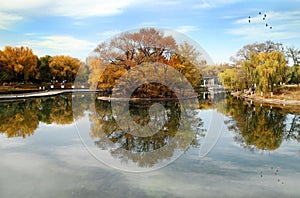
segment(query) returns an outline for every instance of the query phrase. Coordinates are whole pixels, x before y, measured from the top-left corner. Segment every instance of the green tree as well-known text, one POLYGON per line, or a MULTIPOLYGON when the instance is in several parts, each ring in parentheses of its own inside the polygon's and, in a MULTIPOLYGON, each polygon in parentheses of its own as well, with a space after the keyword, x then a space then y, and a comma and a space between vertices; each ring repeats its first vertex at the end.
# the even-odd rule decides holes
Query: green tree
POLYGON ((50 69, 49 64, 51 57, 52 56, 47 55, 43 57, 41 57, 38 59, 38 63, 37 67, 39 71, 39 81, 42 82, 50 82, 52 79, 51 73, 50 69))

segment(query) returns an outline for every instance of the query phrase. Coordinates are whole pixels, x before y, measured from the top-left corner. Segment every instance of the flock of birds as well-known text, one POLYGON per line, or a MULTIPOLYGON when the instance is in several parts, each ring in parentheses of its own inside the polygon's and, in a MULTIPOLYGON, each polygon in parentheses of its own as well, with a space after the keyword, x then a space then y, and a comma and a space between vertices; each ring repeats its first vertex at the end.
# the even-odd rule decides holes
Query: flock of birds
MULTIPOLYGON (((274 167, 271 167, 271 171, 274 173, 275 177, 277 176, 278 177, 279 173, 279 168, 276 169, 276 171, 274 167)), ((277 177, 277 182, 283 184, 285 183, 282 181, 278 178, 277 177)), ((263 178, 263 171, 260 171, 260 177, 263 178)))
MULTIPOLYGON (((262 12, 257 13, 261 16, 262 16, 262 20, 265 21, 267 20, 267 14, 262 14, 262 12)), ((265 23, 265 27, 271 29, 272 29, 272 26, 268 26, 270 25, 267 23, 265 23)), ((248 17, 248 22, 251 23, 251 16, 248 17)))

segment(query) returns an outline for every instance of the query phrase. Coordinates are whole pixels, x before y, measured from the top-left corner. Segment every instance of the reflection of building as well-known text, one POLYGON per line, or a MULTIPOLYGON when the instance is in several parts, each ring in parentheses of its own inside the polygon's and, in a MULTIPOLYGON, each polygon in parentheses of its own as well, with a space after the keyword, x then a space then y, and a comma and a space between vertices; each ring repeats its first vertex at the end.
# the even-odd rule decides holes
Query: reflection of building
MULTIPOLYGON (((217 76, 203 76, 203 87, 206 87, 208 90, 207 94, 208 94, 210 99, 212 100, 216 100, 215 99, 214 95, 216 94, 223 93, 224 95, 224 89, 220 82, 219 81, 217 76)), ((204 100, 206 97, 206 93, 204 93, 203 98, 204 100)))

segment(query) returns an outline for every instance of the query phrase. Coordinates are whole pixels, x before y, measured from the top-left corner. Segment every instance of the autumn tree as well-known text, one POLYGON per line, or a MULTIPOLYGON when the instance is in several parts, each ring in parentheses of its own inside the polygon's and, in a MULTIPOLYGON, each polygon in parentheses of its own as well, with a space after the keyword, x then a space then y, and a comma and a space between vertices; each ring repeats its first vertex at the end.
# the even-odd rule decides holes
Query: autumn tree
POLYGON ((257 61, 255 61, 259 64, 255 66, 256 80, 257 88, 261 91, 266 92, 270 91, 273 92, 273 89, 276 84, 278 85, 281 81, 282 82, 285 77, 287 66, 285 58, 283 53, 278 51, 273 51, 269 53, 260 53, 253 59, 257 59, 257 61))
POLYGON ((81 65, 81 66, 78 70, 76 77, 76 82, 80 83, 84 83, 83 84, 87 82, 89 77, 89 66, 86 64, 82 62, 81 65))
POLYGON ((251 54, 258 54, 262 52, 267 53, 271 52, 276 50, 277 51, 283 52, 284 50, 282 43, 276 43, 272 41, 265 41, 267 42, 259 43, 257 42, 252 44, 248 44, 244 46, 239 50, 238 51, 234 57, 233 55, 230 59, 234 62, 238 64, 245 61, 249 61, 251 56, 251 54))
MULTIPOLYGON (((177 66, 179 64, 186 69, 180 69, 191 76, 194 80, 196 78, 201 79, 201 74, 194 71, 186 72, 187 65, 192 69, 192 62, 187 60, 190 59, 196 60, 197 53, 194 48, 191 47, 186 44, 182 44, 178 49, 178 45, 172 36, 165 35, 164 33, 153 28, 144 28, 132 33, 129 32, 123 33, 115 37, 109 42, 104 42, 98 45, 98 46, 94 51, 93 58, 98 58, 100 62, 97 64, 101 67, 105 66, 105 69, 98 81, 98 88, 105 89, 112 89, 117 81, 125 72, 129 71, 138 65, 141 65, 145 63, 153 63, 170 64, 171 59, 173 59, 173 66, 177 66), (187 53, 193 53, 191 57, 187 57, 178 59, 180 56, 179 51, 187 53)), ((94 81, 90 78, 96 78, 92 75, 90 75, 89 83, 94 81)))
POLYGON ((288 75, 287 73, 288 77, 289 83, 294 84, 292 83, 299 84, 300 82, 300 65, 295 65, 288 68, 288 75))
POLYGON ((237 90, 241 90, 246 88, 245 74, 243 69, 241 68, 227 68, 229 69, 225 69, 223 72, 219 73, 218 77, 222 84, 226 89, 237 90))
POLYGON ((286 47, 286 54, 287 58, 290 58, 293 62, 293 66, 300 65, 300 51, 299 49, 294 47, 295 46, 290 46, 292 47, 286 47))
MULTIPOLYGON (((202 75, 200 71, 195 65, 190 62, 190 59, 185 57, 180 54, 173 54, 167 64, 173 67, 183 75, 189 82, 192 86, 196 92, 199 91, 200 85, 203 84, 202 81, 202 75)), ((180 79, 179 82, 181 81, 180 79)))
POLYGON ((1 75, 2 81, 15 81, 20 82, 32 80, 36 80, 38 78, 39 74, 37 67, 37 60, 38 60, 37 56, 33 54, 32 50, 30 48, 21 46, 22 47, 14 47, 6 46, 3 51, 0 51, 0 57, 1 75))
POLYGON ((293 47, 286 47, 286 55, 288 59, 292 60, 293 65, 289 68, 288 73, 289 83, 294 83, 298 84, 300 81, 300 51, 299 49, 292 46, 293 47))
POLYGON ((81 65, 83 64, 79 59, 68 56, 60 55, 59 56, 55 56, 50 58, 50 62, 49 64, 50 70, 53 80, 56 80, 61 82, 64 81, 70 82, 74 82, 77 73, 81 65))
POLYGON ((231 68, 233 67, 226 63, 220 63, 222 64, 210 65, 202 65, 199 67, 202 75, 205 76, 218 76, 219 74, 220 73, 226 70, 227 69, 231 68))
POLYGON ((202 55, 194 46, 190 44, 186 41, 183 41, 185 42, 179 44, 177 49, 176 50, 176 54, 180 55, 180 56, 185 58, 187 60, 194 65, 198 67, 205 66, 207 61, 204 59, 203 59, 202 55))
POLYGON ((266 92, 273 91, 274 85, 277 85, 281 83, 286 83, 289 79, 288 75, 288 71, 286 59, 283 48, 281 43, 275 43, 271 41, 268 41, 264 43, 257 43, 246 45, 236 53, 238 54, 233 59, 235 62, 236 67, 232 69, 228 69, 224 72, 219 75, 220 80, 224 86, 231 89, 252 88, 257 88, 258 91, 266 92))
POLYGON ((90 57, 88 60, 88 64, 90 73, 89 72, 88 82, 93 89, 97 88, 100 75, 103 71, 104 71, 105 67, 100 59, 90 57))

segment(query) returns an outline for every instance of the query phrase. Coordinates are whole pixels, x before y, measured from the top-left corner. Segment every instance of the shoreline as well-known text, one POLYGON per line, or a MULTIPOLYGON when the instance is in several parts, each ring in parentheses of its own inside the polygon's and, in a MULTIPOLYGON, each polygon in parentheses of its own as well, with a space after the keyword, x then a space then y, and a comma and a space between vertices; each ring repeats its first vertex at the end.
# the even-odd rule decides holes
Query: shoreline
POLYGON ((188 100, 198 98, 196 97, 179 98, 113 98, 105 96, 101 96, 97 97, 98 100, 107 101, 115 101, 119 102, 134 101, 166 101, 183 100, 188 100))
POLYGON ((87 89, 61 89, 63 90, 58 90, 40 91, 36 91, 28 93, 12 94, 0 94, 0 101, 5 100, 12 100, 29 98, 36 97, 44 97, 57 95, 65 93, 70 93, 74 92, 78 93, 83 92, 96 92, 98 91, 87 89))
POLYGON ((266 98, 256 95, 249 95, 244 93, 232 92, 231 95, 235 97, 239 97, 247 101, 253 102, 260 103, 279 105, 291 105, 300 106, 300 100, 290 100, 282 99, 270 98, 266 98))
MULTIPOLYGON (((27 93, 23 93, 17 94, 18 93, 12 94, 0 94, 0 102, 3 101, 12 101, 22 99, 38 97, 42 97, 53 96, 65 93, 70 93, 77 92, 75 93, 86 92, 95 92, 93 93, 99 92, 99 90, 81 89, 63 89, 59 90, 55 90, 37 91, 27 93)), ((107 101, 139 101, 141 100, 146 101, 150 101, 157 100, 155 101, 170 100, 170 101, 177 100, 187 100, 197 98, 197 97, 177 98, 113 98, 106 96, 98 96, 97 98, 98 100, 107 101)))

